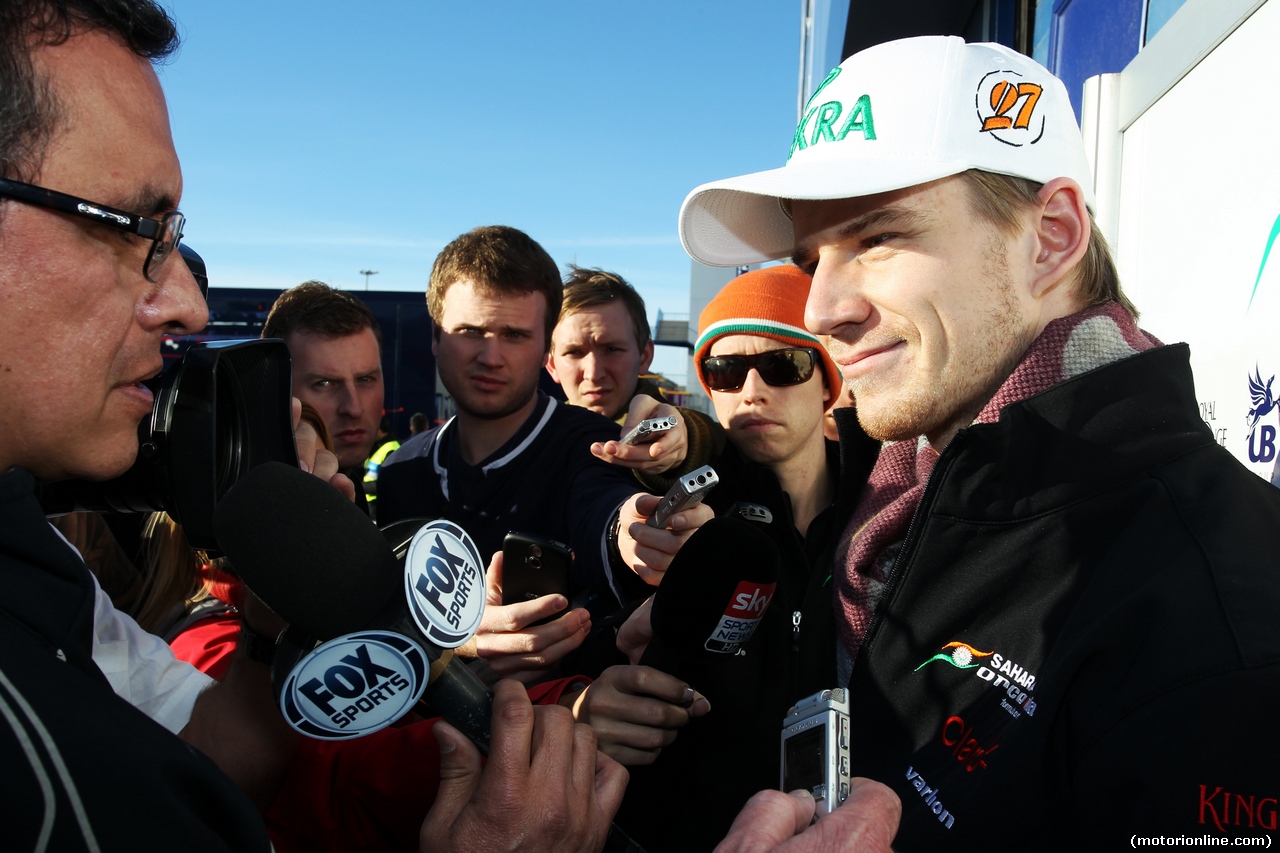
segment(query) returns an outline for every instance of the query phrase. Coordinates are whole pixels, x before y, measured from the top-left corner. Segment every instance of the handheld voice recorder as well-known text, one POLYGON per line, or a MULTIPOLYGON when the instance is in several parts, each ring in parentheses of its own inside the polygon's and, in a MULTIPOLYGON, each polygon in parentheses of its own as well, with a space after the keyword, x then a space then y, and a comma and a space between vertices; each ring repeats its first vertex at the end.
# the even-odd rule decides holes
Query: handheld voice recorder
POLYGON ((816 802, 816 816, 832 812, 848 798, 850 786, 850 718, 847 691, 842 688, 821 691, 798 702, 788 712, 781 735, 781 788, 784 792, 803 789, 811 792, 816 802))
POLYGON ((658 434, 670 430, 677 424, 676 416, 667 416, 663 417, 653 418, 643 420, 619 440, 623 445, 637 445, 647 443, 657 438, 658 434))
POLYGON ((657 528, 664 528, 671 516, 700 502, 707 493, 719 482, 717 474, 711 466, 703 466, 681 477, 671 488, 662 499, 653 514, 648 520, 648 525, 657 528))

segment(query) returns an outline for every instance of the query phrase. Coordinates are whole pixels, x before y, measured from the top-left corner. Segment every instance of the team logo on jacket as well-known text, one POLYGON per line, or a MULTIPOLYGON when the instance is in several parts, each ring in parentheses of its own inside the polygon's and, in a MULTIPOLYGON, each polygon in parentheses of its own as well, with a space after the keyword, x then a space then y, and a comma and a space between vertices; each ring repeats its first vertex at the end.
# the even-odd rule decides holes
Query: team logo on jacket
POLYGON ((966 643, 953 641, 943 646, 940 651, 920 664, 912 672, 917 672, 934 661, 946 663, 955 668, 965 670, 974 670, 974 676, 1006 694, 1001 700, 1001 707, 1016 719, 1024 713, 1033 717, 1036 705, 1032 692, 1037 677, 1027 669, 997 651, 982 651, 966 643))
POLYGON ((1036 107, 1044 88, 1039 84, 1025 80, 1020 74, 1011 70, 991 71, 981 79, 975 94, 975 108, 981 124, 981 131, 1010 146, 1019 147, 1037 143, 1044 135, 1046 123, 1043 113, 1037 114, 1036 107))
POLYGON ((914 671, 918 671, 929 663, 936 661, 945 662, 959 669, 972 669, 980 665, 973 660, 991 656, 994 652, 983 652, 963 642, 954 641, 945 645, 940 653, 936 654, 918 666, 914 671))
POLYGON ((281 713, 295 730, 310 737, 327 740, 345 740, 376 732, 405 715, 420 698, 428 682, 429 662, 421 647, 402 635, 383 631, 366 631, 339 636, 313 649, 290 672, 280 696, 281 713))
POLYGON ((405 566, 406 597, 413 620, 428 639, 445 649, 463 645, 478 629, 484 611, 485 580, 483 564, 477 547, 465 531, 451 522, 442 519, 430 522, 418 530, 409 546, 405 566))

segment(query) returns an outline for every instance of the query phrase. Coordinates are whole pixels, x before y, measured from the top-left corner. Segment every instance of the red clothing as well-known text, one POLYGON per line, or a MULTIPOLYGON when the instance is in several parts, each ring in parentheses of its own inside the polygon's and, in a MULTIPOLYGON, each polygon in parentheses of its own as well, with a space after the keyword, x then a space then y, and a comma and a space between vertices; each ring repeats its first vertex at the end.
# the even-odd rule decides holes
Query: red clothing
MULTIPOLYGON (((439 752, 432 730, 437 718, 391 727, 352 741, 332 742, 304 738, 277 795, 264 816, 275 850, 281 853, 296 851, 384 851, 417 850, 420 826, 437 793, 439 780, 439 752)), ((227 671, 239 637, 240 620, 235 614, 219 614, 192 624, 170 643, 176 655, 219 680, 227 671)), ((589 683, 589 679, 573 676, 528 688, 530 699, 536 704, 555 704, 568 686, 576 682, 589 683)), ((240 582, 205 566, 205 578, 215 580, 214 595, 232 604, 241 600, 240 582)))

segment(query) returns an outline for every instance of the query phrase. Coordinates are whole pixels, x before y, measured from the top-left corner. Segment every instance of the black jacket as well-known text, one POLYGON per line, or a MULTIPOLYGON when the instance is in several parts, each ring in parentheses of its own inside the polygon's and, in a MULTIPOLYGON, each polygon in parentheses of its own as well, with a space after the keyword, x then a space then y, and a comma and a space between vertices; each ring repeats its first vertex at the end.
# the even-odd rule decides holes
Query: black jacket
POLYGON ((631 780, 617 819, 619 824, 648 850, 713 850, 751 794, 779 784, 780 733, 786 712, 798 699, 835 684, 835 647, 829 555, 841 533, 852 502, 843 492, 859 493, 880 446, 865 436, 854 422, 840 444, 827 442, 828 466, 836 474, 842 453, 849 479, 837 485, 836 501, 812 521, 804 538, 796 530, 789 498, 770 468, 745 460, 730 443, 713 463, 721 482, 704 499, 720 518, 742 502, 765 507, 773 521, 761 524, 783 557, 774 596, 756 630, 739 655, 711 664, 690 664, 672 673, 708 697, 712 712, 686 726, 651 766, 630 768, 631 780))
POLYGON ((559 403, 540 393, 535 409, 508 443, 474 467, 461 460, 454 441, 457 419, 411 438, 385 460, 379 472, 378 523, 384 525, 407 518, 446 518, 462 526, 473 539, 485 560, 501 549, 505 535, 512 530, 565 542, 574 550, 573 579, 577 586, 607 596, 616 609, 614 586, 635 577, 629 570, 618 578, 606 557, 605 528, 620 505, 638 490, 629 470, 602 462, 590 454, 590 444, 619 438, 618 426, 590 410, 559 403))
POLYGON ((4 817, 4 849, 37 850, 42 836, 49 850, 225 851, 269 850, 268 836, 254 806, 213 762, 118 697, 92 659, 94 589, 87 567, 46 521, 33 493, 34 481, 27 472, 14 467, 0 477, 0 709, 0 800, 4 817))
POLYGON ((1199 418, 1185 345, 1156 348, 1079 376, 1004 410, 998 423, 963 429, 942 454, 928 484, 851 677, 853 772, 886 782, 902 797, 903 815, 895 850, 1098 850, 1128 847, 1132 835, 1256 835, 1276 829, 1280 788, 1280 570, 1280 492, 1231 458, 1199 418))

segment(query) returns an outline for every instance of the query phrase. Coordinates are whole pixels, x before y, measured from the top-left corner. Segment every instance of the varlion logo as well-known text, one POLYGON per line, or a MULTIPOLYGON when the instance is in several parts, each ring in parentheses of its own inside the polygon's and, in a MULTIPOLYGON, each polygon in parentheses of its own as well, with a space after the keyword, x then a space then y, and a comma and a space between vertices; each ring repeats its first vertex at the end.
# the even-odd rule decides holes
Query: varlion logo
POLYGON ((484 611, 485 579, 483 565, 476 545, 462 528, 446 520, 435 520, 420 528, 411 542, 406 556, 405 571, 406 596, 413 620, 430 640, 443 648, 455 648, 465 643, 478 628, 484 611))
POLYGON ((1044 135, 1046 123, 1043 113, 1036 115, 1036 106, 1044 88, 1039 84, 1026 81, 1017 72, 1010 70, 991 71, 981 79, 975 95, 975 107, 982 131, 1008 146, 1019 147, 1037 143, 1044 135))
POLYGON ((420 646, 399 634, 381 631, 367 631, 343 635, 320 645, 301 660, 290 673, 280 696, 281 712, 288 723, 301 734, 324 740, 347 740, 380 730, 403 716, 415 705, 428 683, 429 661, 420 646))

